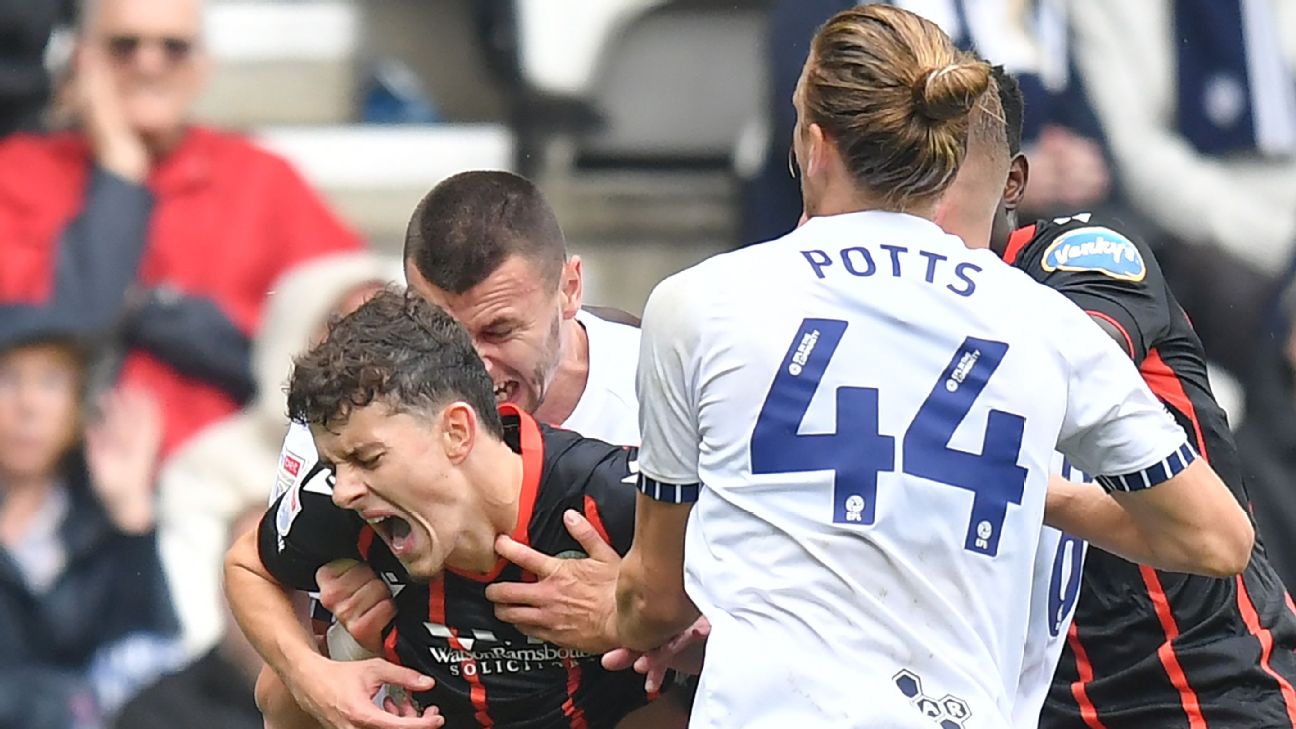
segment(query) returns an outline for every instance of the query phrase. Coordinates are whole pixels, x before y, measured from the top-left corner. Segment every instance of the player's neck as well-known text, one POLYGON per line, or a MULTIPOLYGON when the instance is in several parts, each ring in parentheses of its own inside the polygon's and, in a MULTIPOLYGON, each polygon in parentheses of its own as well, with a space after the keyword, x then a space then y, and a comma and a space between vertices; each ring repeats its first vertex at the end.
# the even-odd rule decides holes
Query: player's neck
POLYGON ((542 403, 533 415, 540 422, 560 427, 571 416, 584 393, 589 377, 589 343, 587 331, 581 323, 573 318, 564 321, 560 334, 562 338, 561 349, 563 355, 542 403))
POLYGON ((513 533, 521 510, 522 484, 524 476, 522 456, 501 441, 490 439, 479 444, 474 450, 467 475, 474 490, 479 496, 477 513, 468 515, 468 521, 453 551, 447 558, 447 564, 457 570, 486 574, 494 568, 499 558, 495 550, 495 540, 499 535, 513 533))
POLYGON ((936 205, 935 201, 912 204, 899 207, 866 190, 862 190, 849 183, 827 185, 815 203, 809 217, 820 217, 870 211, 899 212, 932 220, 935 215, 936 205))

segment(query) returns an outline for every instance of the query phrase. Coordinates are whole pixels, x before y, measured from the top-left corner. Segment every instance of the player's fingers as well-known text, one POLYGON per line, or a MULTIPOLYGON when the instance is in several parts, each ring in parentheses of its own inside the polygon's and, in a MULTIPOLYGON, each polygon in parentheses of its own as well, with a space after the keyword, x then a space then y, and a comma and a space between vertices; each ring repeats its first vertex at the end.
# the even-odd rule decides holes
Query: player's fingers
POLYGON ((325 564, 318 569, 315 574, 316 581, 320 588, 321 593, 327 592, 336 588, 338 582, 346 572, 360 563, 355 560, 349 559, 340 559, 325 564))
POLYGON ((500 535, 497 539, 495 545, 496 551, 500 556, 542 579, 547 577, 555 571, 562 561, 539 552, 510 538, 506 535, 500 535))
POLYGON ((633 668, 635 672, 640 674, 645 675, 652 669, 652 656, 649 652, 648 654, 639 654, 633 662, 633 668))
POLYGON ((386 683, 401 687, 414 692, 424 692, 430 690, 435 684, 434 679, 411 669, 393 664, 383 659, 370 659, 367 663, 372 675, 381 683, 386 683))
POLYGON ((650 667, 645 676, 645 691, 651 693, 659 691, 664 684, 667 670, 665 664, 658 664, 650 667))
POLYGON ((604 654, 601 659, 601 664, 604 669, 611 671, 621 671, 630 668, 642 654, 626 648, 618 648, 604 654))
POLYGON ((367 563, 346 559, 332 562, 317 570, 317 579, 322 590, 327 586, 337 590, 353 592, 370 583, 380 581, 376 574, 367 563))
POLYGON ((389 599, 375 605, 364 613, 352 619, 343 621, 343 625, 356 641, 364 648, 373 653, 382 653, 382 635, 385 628, 396 616, 396 608, 394 602, 389 599))
POLYGON ((497 605, 533 605, 537 603, 541 590, 538 583, 504 582, 488 585, 485 590, 486 598, 497 605))
POLYGON ((619 556, 616 552, 603 538, 590 522, 582 514, 569 508, 562 517, 569 533, 581 546, 589 557, 605 561, 619 561, 619 556))
POLYGON ((383 604, 392 602, 391 592, 383 581, 375 580, 365 583, 356 590, 344 604, 346 608, 356 615, 361 615, 383 604))
POLYGON ((355 587, 338 583, 320 592, 320 603, 350 628, 351 622, 357 619, 386 602, 391 602, 391 592, 382 581, 374 580, 355 587))
POLYGON ((545 636, 536 634, 549 627, 545 612, 540 608, 518 605, 495 605, 495 615, 500 620, 513 625, 526 635, 543 639, 545 636))
POLYGON ((444 725, 444 719, 438 715, 401 717, 391 714, 370 703, 363 709, 350 718, 351 724, 360 729, 435 729, 444 725))

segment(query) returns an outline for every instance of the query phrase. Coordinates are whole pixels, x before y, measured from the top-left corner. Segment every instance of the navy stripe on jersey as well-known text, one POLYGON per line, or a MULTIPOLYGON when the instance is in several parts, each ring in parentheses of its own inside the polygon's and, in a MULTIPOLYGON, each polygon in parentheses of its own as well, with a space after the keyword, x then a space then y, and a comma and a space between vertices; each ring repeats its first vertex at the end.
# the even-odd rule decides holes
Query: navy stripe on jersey
POLYGON ((673 484, 658 481, 640 473, 637 485, 639 491, 656 501, 675 504, 695 503, 698 499, 701 485, 697 483, 685 484, 673 484))
POLYGON ((1197 457, 1191 446, 1186 442, 1161 462, 1140 471, 1128 474, 1096 477, 1096 481, 1109 492, 1117 491, 1132 492, 1150 488, 1170 479, 1188 467, 1197 457))

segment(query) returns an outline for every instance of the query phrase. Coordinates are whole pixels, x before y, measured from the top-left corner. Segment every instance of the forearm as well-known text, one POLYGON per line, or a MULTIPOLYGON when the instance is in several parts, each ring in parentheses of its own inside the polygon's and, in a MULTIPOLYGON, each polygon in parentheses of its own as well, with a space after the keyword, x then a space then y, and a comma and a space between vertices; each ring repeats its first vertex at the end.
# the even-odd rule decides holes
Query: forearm
POLYGON ((116 325, 123 314, 128 289, 135 282, 146 245, 153 200, 151 193, 143 186, 97 167, 91 172, 82 209, 61 233, 56 267, 53 305, 75 314, 88 330, 101 331, 116 325))
POLYGON ((1151 546, 1128 514, 1116 501, 1099 486, 1070 482, 1058 476, 1050 476, 1045 509, 1045 523, 1070 535, 1081 538, 1107 551, 1134 562, 1151 563, 1155 561, 1151 546))
MULTIPOLYGON (((1221 484, 1170 481, 1141 492, 1119 494, 1120 500, 1094 485, 1070 483, 1056 476, 1051 478, 1046 503, 1045 523, 1127 559, 1163 570, 1198 574, 1214 577, 1229 577, 1243 570, 1249 558, 1253 533, 1245 514, 1221 484), (1189 504, 1179 509, 1165 506, 1167 501, 1189 504)), ((1196 476, 1215 476, 1203 463, 1193 465, 1196 476)))
POLYGON ((692 602, 683 591, 653 590, 640 575, 642 570, 631 562, 633 555, 628 556, 618 579, 616 627, 618 641, 622 646, 641 651, 647 651, 659 647, 690 626, 700 614, 692 602))
POLYGON ((291 689, 297 667, 310 660, 321 657, 314 638, 298 619, 288 593, 265 572, 257 551, 256 532, 252 531, 237 540, 227 553, 225 565, 225 591, 232 613, 249 641, 270 667, 291 689))
POLYGON ((265 720, 265 729, 322 729, 322 725, 299 705, 274 670, 264 667, 258 677, 255 688, 256 703, 265 720))

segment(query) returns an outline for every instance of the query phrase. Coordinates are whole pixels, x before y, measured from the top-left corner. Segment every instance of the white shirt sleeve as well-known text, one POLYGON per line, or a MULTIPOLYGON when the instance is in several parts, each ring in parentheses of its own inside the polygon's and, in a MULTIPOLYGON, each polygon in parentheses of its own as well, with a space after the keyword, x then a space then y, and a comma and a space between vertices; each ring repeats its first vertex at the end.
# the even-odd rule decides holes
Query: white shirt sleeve
POLYGON ((1096 475, 1096 481, 1108 490, 1134 491, 1154 486, 1176 475, 1196 458, 1184 431, 1145 384, 1131 360, 1083 312, 1069 303, 1056 331, 1066 333, 1059 340, 1070 369, 1066 413, 1057 448, 1083 471, 1096 475))
POLYGON ((308 426, 297 422, 292 422, 284 440, 278 460, 274 483, 269 496, 269 505, 273 505, 279 496, 302 481, 319 460, 313 437, 308 426))
POLYGON ((699 486, 698 463, 700 439, 696 406, 695 369, 700 312, 690 300, 691 290, 684 274, 677 274, 660 283, 651 294, 645 308, 636 385, 641 435, 639 489, 651 498, 672 503, 696 502, 699 486))

